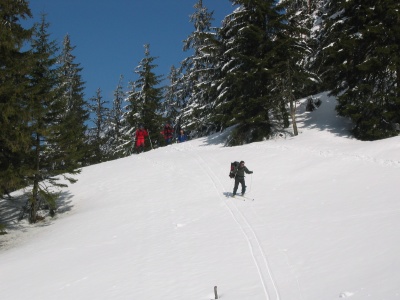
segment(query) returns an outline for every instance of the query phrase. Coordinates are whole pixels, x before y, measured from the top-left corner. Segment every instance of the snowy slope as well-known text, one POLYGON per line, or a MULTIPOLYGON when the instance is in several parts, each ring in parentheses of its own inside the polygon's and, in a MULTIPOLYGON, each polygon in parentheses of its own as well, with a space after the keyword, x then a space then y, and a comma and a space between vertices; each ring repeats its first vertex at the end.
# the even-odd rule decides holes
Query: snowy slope
POLYGON ((219 299, 234 300, 325 300, 345 298, 358 299, 400 299, 400 203, 399 199, 400 137, 373 142, 361 142, 348 137, 346 121, 334 115, 335 100, 321 94, 322 104, 316 112, 303 113, 304 106, 299 107, 300 135, 266 141, 238 147, 224 147, 227 132, 85 168, 78 177, 79 181, 64 192, 58 218, 33 226, 22 222, 23 233, 11 230, 8 235, 0 236, 0 291, 1 299, 122 299, 173 300, 214 299, 214 286, 218 286, 219 299), (233 182, 228 176, 230 161, 243 160, 254 174, 246 177, 249 199, 227 197, 232 190, 233 182))

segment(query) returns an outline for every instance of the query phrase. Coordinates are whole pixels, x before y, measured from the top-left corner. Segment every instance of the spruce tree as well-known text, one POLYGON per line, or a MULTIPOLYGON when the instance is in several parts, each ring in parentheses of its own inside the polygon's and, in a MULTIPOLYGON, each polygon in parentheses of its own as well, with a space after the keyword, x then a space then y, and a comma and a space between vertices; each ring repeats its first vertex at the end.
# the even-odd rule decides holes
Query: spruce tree
POLYGON ((287 40, 290 36, 284 33, 287 28, 285 16, 277 6, 276 1, 257 0, 253 1, 245 0, 232 1, 233 5, 240 5, 232 14, 227 16, 220 31, 224 56, 223 74, 219 90, 218 102, 219 115, 224 126, 238 124, 230 143, 234 145, 268 138, 272 131, 272 121, 271 117, 274 113, 276 118, 280 119, 289 117, 283 111, 282 103, 276 95, 277 90, 275 76, 283 64, 288 59, 287 40))
POLYGON ((82 81, 81 74, 82 69, 79 63, 75 62, 76 58, 72 53, 75 48, 71 43, 69 35, 64 36, 62 51, 59 60, 60 64, 59 75, 61 94, 60 99, 64 104, 64 112, 61 117, 63 126, 62 130, 64 138, 64 142, 62 148, 65 154, 63 161, 64 165, 67 161, 69 165, 79 167, 89 164, 91 154, 87 145, 87 127, 86 123, 89 118, 87 103, 84 98, 84 82, 82 81))
MULTIPOLYGON (((135 114, 134 118, 128 120, 129 124, 133 128, 137 128, 139 124, 143 124, 154 144, 158 145, 162 145, 162 139, 160 133, 163 123, 161 112, 161 102, 163 95, 163 87, 160 86, 162 76, 156 74, 154 69, 158 66, 154 62, 157 58, 150 55, 150 45, 146 44, 145 46, 145 57, 140 62, 135 71, 138 77, 134 84, 134 86, 138 88, 130 95, 130 100, 132 104, 131 113, 135 114)), ((149 149, 151 145, 146 142, 146 149, 149 149)))
POLYGON ((319 81, 318 75, 312 72, 308 62, 312 59, 313 48, 312 50, 311 28, 314 22, 310 14, 312 9, 310 1, 301 1, 295 2, 288 0, 284 0, 280 2, 280 9, 285 12, 285 21, 282 20, 282 32, 279 38, 276 39, 276 44, 273 51, 274 55, 281 58, 274 67, 275 73, 274 81, 277 88, 274 94, 279 108, 274 115, 281 113, 284 127, 288 126, 287 112, 289 112, 293 129, 293 134, 298 135, 296 120, 296 100, 302 97, 309 95, 308 93, 315 88, 314 83, 319 81))
POLYGON ((172 66, 169 75, 167 76, 169 83, 165 89, 164 100, 162 103, 162 113, 168 120, 172 120, 175 125, 176 123, 175 133, 178 133, 182 126, 181 114, 182 110, 185 106, 185 103, 183 95, 184 91, 180 74, 179 70, 172 66))
POLYGON ((108 125, 107 134, 107 147, 109 155, 109 159, 119 158, 123 157, 122 152, 118 150, 123 144, 123 120, 124 112, 123 103, 125 96, 123 89, 123 76, 121 75, 117 86, 114 92, 114 96, 111 109, 108 115, 107 120, 107 127, 108 125))
POLYGON ((24 109, 27 96, 29 93, 29 83, 28 76, 32 62, 32 56, 30 51, 24 51, 22 47, 30 38, 32 34, 32 28, 26 29, 21 25, 21 21, 32 17, 27 1, 1 0, 0 19, 0 129, 0 197, 24 185, 24 176, 22 172, 22 161, 29 150, 30 136, 27 127, 29 120, 29 116, 24 109))
POLYGON ((26 185, 32 185, 32 193, 30 199, 29 221, 33 223, 36 223, 38 205, 42 200, 46 201, 50 208, 53 214, 55 210, 55 204, 56 194, 50 189, 55 186, 66 186, 59 183, 57 176, 65 172, 64 166, 57 163, 57 157, 60 155, 59 148, 62 133, 60 132, 61 126, 59 117, 63 111, 64 108, 61 102, 57 99, 58 93, 58 79, 56 66, 58 49, 55 41, 49 41, 49 34, 47 33, 49 26, 45 19, 45 15, 42 15, 40 23, 35 24, 34 37, 31 44, 34 61, 30 76, 30 81, 31 89, 25 109, 29 116, 28 130, 31 136, 31 141, 29 154, 24 161, 24 169, 26 176, 26 185))
POLYGON ((141 104, 137 99, 136 86, 134 81, 130 81, 128 84, 127 96, 125 100, 127 104, 124 108, 124 112, 122 116, 121 123, 121 142, 116 148, 116 153, 120 156, 124 157, 130 155, 134 152, 135 131, 138 127, 141 121, 141 116, 139 112, 142 110, 141 104))
POLYGON ((400 38, 400 3, 394 0, 376 1, 359 1, 355 0, 347 1, 337 1, 336 10, 330 10, 327 18, 329 31, 326 35, 324 43, 324 54, 327 58, 325 63, 328 68, 325 79, 329 80, 332 93, 338 97, 338 102, 337 110, 340 115, 350 118, 354 123, 353 132, 357 138, 364 140, 373 140, 398 135, 394 125, 400 123, 399 72, 400 54, 398 50, 400 38))
POLYGON ((309 87, 305 92, 309 95, 319 93, 329 89, 328 85, 322 80, 322 76, 325 71, 323 64, 325 57, 321 54, 323 49, 321 40, 322 41, 327 30, 326 23, 326 13, 331 7, 330 0, 314 0, 312 1, 302 2, 300 18, 308 32, 306 39, 309 53, 306 57, 305 63, 308 70, 316 76, 314 84, 309 86, 309 87), (305 13, 306 9, 308 13, 305 13))
POLYGON ((93 164, 101 162, 107 159, 108 154, 105 148, 107 144, 107 140, 106 142, 108 128, 107 127, 107 117, 109 109, 105 105, 107 102, 103 100, 100 87, 98 88, 94 97, 90 98, 91 103, 89 105, 90 112, 92 113, 93 117, 92 121, 94 125, 93 127, 89 129, 89 143, 91 152, 90 164, 93 164))
POLYGON ((303 58, 300 61, 301 66, 309 75, 312 79, 312 82, 307 82, 307 85, 303 87, 303 93, 299 96, 301 97, 325 91, 322 81, 319 75, 320 71, 319 67, 316 63, 316 59, 318 51, 319 42, 318 38, 324 23, 322 17, 324 13, 326 0, 301 0, 297 1, 283 0, 279 2, 287 16, 288 24, 291 28, 290 30, 296 39, 302 53, 303 58))
POLYGON ((208 8, 203 5, 203 1, 199 0, 194 6, 195 12, 189 17, 194 26, 194 30, 184 42, 183 51, 192 50, 193 54, 184 60, 181 64, 181 71, 184 77, 181 79, 183 91, 181 95, 185 100, 186 104, 180 118, 184 125, 199 135, 207 134, 216 129, 216 124, 214 117, 215 100, 217 96, 218 66, 220 50, 217 34, 217 29, 212 27, 213 16, 213 12, 209 12, 208 8))

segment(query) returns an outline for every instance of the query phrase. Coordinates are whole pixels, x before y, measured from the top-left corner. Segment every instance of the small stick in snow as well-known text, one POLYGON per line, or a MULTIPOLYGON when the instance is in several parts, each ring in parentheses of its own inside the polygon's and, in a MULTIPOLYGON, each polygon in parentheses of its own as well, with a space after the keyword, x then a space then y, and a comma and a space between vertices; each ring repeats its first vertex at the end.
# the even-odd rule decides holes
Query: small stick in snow
POLYGON ((214 286, 214 289, 215 299, 218 299, 217 286, 214 286))

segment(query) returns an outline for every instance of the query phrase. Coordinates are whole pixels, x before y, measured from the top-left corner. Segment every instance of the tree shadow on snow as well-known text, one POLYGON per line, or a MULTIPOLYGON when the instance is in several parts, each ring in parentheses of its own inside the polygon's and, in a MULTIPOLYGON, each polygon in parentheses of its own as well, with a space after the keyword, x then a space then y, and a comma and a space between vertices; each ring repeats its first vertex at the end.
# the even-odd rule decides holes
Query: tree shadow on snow
MULTIPOLYGON (((21 222, 27 219, 26 213, 22 220, 19 220, 22 214, 24 206, 26 206, 28 200, 30 196, 30 192, 23 192, 22 194, 15 196, 10 197, 0 198, 0 224, 5 225, 6 229, 19 229, 24 230, 26 222, 21 222)), ((71 201, 72 195, 68 192, 61 192, 56 202, 56 216, 65 213, 71 210, 73 206, 71 201)), ((50 223, 45 221, 52 220, 47 209, 40 208, 38 213, 39 213, 45 217, 43 221, 40 221, 34 224, 36 226, 48 226, 50 223)))
POLYGON ((210 135, 206 137, 204 137, 203 145, 199 145, 201 146, 218 145, 225 146, 228 140, 231 133, 235 126, 232 126, 220 132, 215 133, 210 135))
POLYGON ((327 93, 323 93, 313 97, 315 101, 316 100, 320 99, 321 103, 319 107, 312 111, 306 111, 307 101, 302 102, 298 107, 297 110, 296 120, 300 131, 303 129, 316 129, 322 131, 327 131, 341 137, 352 137, 351 131, 352 123, 349 119, 342 117, 337 115, 335 108, 337 102, 336 98, 327 96, 327 93))

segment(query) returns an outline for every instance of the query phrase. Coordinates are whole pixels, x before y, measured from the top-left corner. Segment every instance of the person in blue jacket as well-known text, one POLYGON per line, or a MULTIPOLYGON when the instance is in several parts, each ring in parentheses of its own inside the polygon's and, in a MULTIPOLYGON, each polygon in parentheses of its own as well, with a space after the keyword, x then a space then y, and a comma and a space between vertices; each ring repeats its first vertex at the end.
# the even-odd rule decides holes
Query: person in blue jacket
POLYGON ((178 139, 178 143, 181 143, 187 141, 187 137, 183 130, 180 130, 180 132, 177 139, 178 139))

